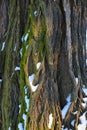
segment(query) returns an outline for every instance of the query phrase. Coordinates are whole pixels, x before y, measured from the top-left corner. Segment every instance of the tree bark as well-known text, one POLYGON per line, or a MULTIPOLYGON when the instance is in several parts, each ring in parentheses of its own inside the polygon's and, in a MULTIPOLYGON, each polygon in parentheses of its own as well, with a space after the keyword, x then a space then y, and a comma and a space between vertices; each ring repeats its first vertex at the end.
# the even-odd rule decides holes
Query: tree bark
POLYGON ((19 124, 21 123, 24 130, 57 130, 61 130, 63 125, 69 129, 78 129, 79 118, 82 109, 81 105, 81 101, 83 96, 82 85, 87 85, 86 66, 86 31, 87 13, 86 15, 87 7, 87 1, 78 0, 57 0, 53 1, 49 0, 48 1, 44 0, 25 0, 15 0, 11 1, 5 0, 1 0, 0 5, 0 80, 0 130, 7 130, 9 127, 12 130, 18 130, 19 124), (62 110, 67 102, 66 97, 72 95, 70 100, 71 104, 66 115, 63 120, 62 114, 62 110), (49 128, 49 118, 50 114, 53 118, 51 128, 49 128), (35 75, 32 85, 30 81, 29 79, 32 74, 35 75), (76 121, 75 126, 70 126, 71 122, 75 117, 76 121), (28 103, 29 107, 26 111, 27 106, 26 97, 30 99, 28 103), (36 91, 32 91, 32 86, 35 88, 36 84, 38 87, 36 91), (72 113, 76 110, 78 111, 76 118, 72 113), (39 62, 40 64, 39 68, 36 67, 39 62), (25 124, 24 115, 27 119, 25 124), (4 42, 4 47, 2 46, 4 42))

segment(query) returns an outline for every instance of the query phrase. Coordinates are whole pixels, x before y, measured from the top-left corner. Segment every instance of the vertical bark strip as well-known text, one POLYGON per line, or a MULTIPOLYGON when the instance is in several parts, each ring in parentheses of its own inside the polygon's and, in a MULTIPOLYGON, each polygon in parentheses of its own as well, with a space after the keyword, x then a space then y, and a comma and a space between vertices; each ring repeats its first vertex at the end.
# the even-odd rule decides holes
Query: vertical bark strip
POLYGON ((18 130, 19 125, 22 125, 23 129, 30 130, 61 130, 63 125, 69 129, 78 129, 79 117, 84 110, 81 105, 82 97, 84 95, 82 89, 83 84, 87 86, 86 65, 86 42, 85 35, 86 37, 87 11, 87 1, 79 0, 18 0, 1 0, 0 3, 0 130, 7 130, 11 128, 11 130, 18 130), (68 110, 64 119, 62 119, 62 110, 67 103, 67 97, 71 94, 71 104, 68 110), (74 126, 71 126, 71 121, 76 118, 76 122, 74 126), (49 117, 52 116, 52 123, 49 127, 49 117), (33 74, 34 78, 32 84, 29 79, 33 74), (38 86, 37 90, 33 92, 31 86, 35 87, 38 86), (77 116, 72 113, 78 109, 77 116), (37 67, 37 63, 41 63, 39 67, 37 67), (26 97, 29 101, 27 105, 26 101, 26 97), (26 122, 25 124, 24 117, 26 117, 26 122), (26 106, 29 105, 29 108, 26 106))

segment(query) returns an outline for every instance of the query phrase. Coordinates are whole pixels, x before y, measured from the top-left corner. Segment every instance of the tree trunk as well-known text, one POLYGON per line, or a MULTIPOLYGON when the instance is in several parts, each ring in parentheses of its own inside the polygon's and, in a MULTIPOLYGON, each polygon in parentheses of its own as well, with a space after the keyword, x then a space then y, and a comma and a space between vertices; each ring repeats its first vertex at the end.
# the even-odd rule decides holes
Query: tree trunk
POLYGON ((62 130, 63 125, 69 129, 74 129, 78 130, 79 119, 80 115, 84 110, 82 108, 81 102, 84 95, 82 90, 83 84, 87 86, 86 65, 86 38, 87 2, 85 1, 79 0, 57 0, 53 1, 49 0, 25 0, 12 0, 1 0, 0 5, 0 96, 0 130, 7 130, 9 129, 14 130, 20 130, 19 126, 23 127, 23 130, 62 130), (70 96, 70 105, 66 114, 64 118, 62 114, 62 110, 67 103, 67 97, 70 96), (71 121, 75 118, 75 125, 71 127, 71 121), (76 116, 72 114, 75 110, 79 110, 78 111, 76 116), (50 122, 50 117, 51 119, 51 125, 50 122))

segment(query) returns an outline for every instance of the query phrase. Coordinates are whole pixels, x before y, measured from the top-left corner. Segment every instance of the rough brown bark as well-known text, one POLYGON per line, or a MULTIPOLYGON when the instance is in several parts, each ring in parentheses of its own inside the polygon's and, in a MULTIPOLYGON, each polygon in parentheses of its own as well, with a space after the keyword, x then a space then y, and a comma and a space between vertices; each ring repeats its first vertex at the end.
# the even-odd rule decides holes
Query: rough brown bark
POLYGON ((85 38, 86 34, 86 23, 87 18, 86 14, 87 8, 87 1, 78 0, 54 0, 56 1, 48 0, 25 0, 12 0, 14 1, 1 0, 0 3, 0 51, 0 79, 3 79, 0 82, 0 130, 7 130, 10 126, 12 130, 18 129, 19 121, 24 125, 23 114, 26 114, 27 118, 26 126, 26 130, 48 130, 49 116, 52 112, 53 120, 51 130, 62 130, 62 124, 69 128, 68 129, 72 128, 77 130, 77 126, 79 121, 79 116, 83 110, 81 105, 82 95, 83 94, 82 89, 83 84, 87 85, 86 78, 86 63, 85 65, 86 57, 86 42, 85 38), (61 110, 67 102, 66 99, 69 94, 71 94, 71 100, 72 102, 64 120, 62 118, 61 110), (35 77, 33 83, 35 85, 39 84, 39 86, 35 92, 32 92, 31 85, 27 77, 34 73, 35 77), (25 98, 26 94, 30 99, 30 104, 28 112, 26 110, 26 105, 25 98), (73 119, 77 119, 76 120, 75 126, 72 127, 70 124, 73 119), (41 65, 39 69, 36 68, 36 64, 41 61, 41 65), (75 116, 71 113, 76 110, 78 110, 77 116, 75 116), (20 70, 15 71, 15 66, 20 66, 20 70), (2 51, 3 42, 5 42, 5 47, 2 51), (25 95, 25 86, 27 88, 27 92, 25 95), (21 108, 19 113, 19 104, 21 104, 21 108), (78 78, 78 83, 76 82, 76 78, 78 78), (29 36, 25 39, 26 34, 29 36), (19 54, 22 53, 22 55, 19 54))

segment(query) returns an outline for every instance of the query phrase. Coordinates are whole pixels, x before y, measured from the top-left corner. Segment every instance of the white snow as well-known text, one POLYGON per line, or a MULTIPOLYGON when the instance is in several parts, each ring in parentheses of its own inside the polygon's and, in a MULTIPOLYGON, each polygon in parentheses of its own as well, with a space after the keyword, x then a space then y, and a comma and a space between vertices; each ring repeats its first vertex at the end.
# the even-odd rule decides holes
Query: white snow
POLYGON ((38 70, 40 68, 41 64, 41 62, 38 62, 36 66, 38 70))
POLYGON ((26 42, 28 38, 29 34, 27 32, 26 35, 24 37, 24 41, 26 42))
POLYGON ((86 103, 82 103, 82 105, 85 109, 86 107, 86 103))
POLYGON ((23 114, 24 126, 24 130, 26 130, 26 122, 27 118, 26 114, 23 114))
POLYGON ((87 97, 85 97, 84 99, 83 97, 83 101, 87 103, 87 97))
POLYGON ((34 14, 36 17, 38 14, 38 13, 35 9, 34 14))
POLYGON ((26 47, 26 51, 28 48, 28 44, 26 47))
POLYGON ((87 121, 85 115, 87 112, 84 112, 82 116, 80 116, 81 123, 87 123, 87 121))
POLYGON ((87 88, 83 88, 83 90, 85 94, 86 96, 87 94, 87 88))
POLYGON ((76 79, 76 83, 78 86, 78 78, 76 76, 75 81, 76 79))
POLYGON ((62 110, 62 118, 64 119, 69 108, 71 104, 70 100, 71 98, 71 94, 69 94, 66 99, 67 103, 62 110))
POLYGON ((28 29, 28 34, 30 31, 30 29, 28 29))
POLYGON ((26 33, 25 37, 24 34, 21 39, 22 42, 26 42, 28 40, 29 34, 30 33, 26 33))
POLYGON ((86 66, 87 64, 87 58, 86 60, 86 66))
POLYGON ((74 126, 75 122, 75 120, 72 120, 71 123, 72 126, 74 126))
POLYGON ((23 127, 22 123, 19 123, 18 126, 19 130, 24 130, 23 127))
POLYGON ((62 125, 62 130, 68 130, 68 128, 64 128, 64 125, 62 125))
POLYGON ((64 128, 64 125, 62 125, 62 130, 71 130, 73 129, 64 128))
POLYGON ((9 127, 8 130, 11 130, 11 127, 9 127))
POLYGON ((85 85, 83 83, 83 88, 85 88, 85 85))
POLYGON ((19 114, 21 111, 21 103, 19 106, 19 114))
POLYGON ((15 71, 19 71, 20 69, 20 67, 16 66, 15 69, 15 71))
POLYGON ((22 47, 20 50, 20 55, 22 58, 22 47))
POLYGON ((87 122, 85 115, 87 112, 84 112, 82 116, 80 116, 81 125, 80 123, 78 126, 78 130, 86 130, 87 122))
POLYGON ((33 75, 29 76, 29 81, 31 85, 34 79, 35 75, 35 74, 31 74, 33 75))
POLYGON ((82 103, 82 105, 85 109, 87 106, 87 97, 83 98, 84 103, 82 103))
POLYGON ((35 87, 33 84, 33 82, 35 75, 36 74, 31 74, 33 75, 29 76, 28 80, 29 78, 29 82, 31 87, 32 92, 35 92, 37 89, 39 85, 38 83, 35 87))
POLYGON ((27 94, 27 87, 25 85, 24 88, 25 94, 27 94))
POLYGON ((2 45, 1 51, 3 51, 5 47, 5 42, 3 42, 2 45))
POLYGON ((67 102, 70 102, 71 98, 71 94, 69 94, 66 99, 67 102))
POLYGON ((64 119, 69 108, 71 104, 71 102, 70 102, 66 104, 62 110, 62 118, 64 119))
POLYGON ((2 79, 0 79, 0 82, 2 82, 2 79))
POLYGON ((24 42, 24 34, 21 39, 22 42, 24 42))
POLYGON ((53 117, 52 112, 49 116, 49 119, 48 128, 51 129, 53 120, 53 117))
POLYGON ((86 130, 86 125, 84 124, 79 124, 78 126, 78 130, 86 130))
POLYGON ((14 51, 16 51, 16 45, 14 48, 14 51))
POLYGON ((25 86, 24 85, 25 97, 26 108, 26 112, 28 112, 29 106, 29 99, 27 95, 27 87, 25 86))
POLYGON ((76 115, 78 111, 76 111, 72 113, 74 114, 75 115, 76 115))
POLYGON ((25 98, 26 106, 26 112, 28 112, 29 106, 29 99, 26 94, 25 98))

